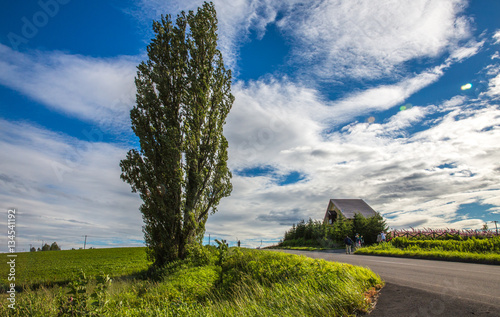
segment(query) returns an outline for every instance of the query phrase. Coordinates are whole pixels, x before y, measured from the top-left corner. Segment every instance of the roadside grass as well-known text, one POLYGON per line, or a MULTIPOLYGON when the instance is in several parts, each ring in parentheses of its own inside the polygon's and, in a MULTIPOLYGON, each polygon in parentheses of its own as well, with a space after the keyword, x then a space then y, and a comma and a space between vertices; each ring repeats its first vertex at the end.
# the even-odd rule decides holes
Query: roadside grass
POLYGON ((276 245, 264 247, 263 249, 276 249, 295 250, 312 251, 327 250, 344 249, 343 245, 340 244, 332 240, 326 239, 325 238, 319 239, 309 239, 307 240, 303 238, 296 239, 290 239, 283 241, 276 245))
POLYGON ((387 256, 408 257, 466 262, 492 264, 500 264, 500 238, 486 239, 471 239, 463 241, 447 240, 412 240, 405 238, 396 238, 389 242, 361 248, 355 251, 356 254, 379 255, 387 256))
POLYGON ((271 247, 266 247, 262 249, 275 249, 294 250, 313 251, 332 250, 337 249, 335 248, 316 247, 304 246, 269 246, 271 247))
MULTIPOLYGON (((12 310, 5 305, 0 305, 0 316, 56 316, 64 309, 75 306, 75 296, 81 296, 78 302, 81 311, 86 311, 86 316, 354 316, 358 313, 368 311, 371 307, 369 295, 384 285, 380 277, 368 269, 347 264, 314 259, 290 254, 259 250, 231 248, 224 261, 220 264, 219 251, 212 247, 203 247, 199 257, 172 263, 151 275, 155 278, 145 278, 145 274, 132 278, 115 278, 111 284, 104 285, 94 280, 83 283, 74 277, 71 285, 84 285, 85 294, 75 295, 69 300, 68 287, 54 287, 42 286, 34 290, 27 287, 16 295, 16 309, 12 310), (95 300, 92 292, 96 293, 99 301, 95 300)), ((122 257, 114 263, 119 268, 126 266, 128 259, 122 257)), ((65 269, 57 260, 48 266, 58 266, 65 269)), ((71 277, 73 270, 72 265, 65 273, 71 277)), ((125 270, 128 275, 132 270, 125 270)))
MULTIPOLYGON (((330 239, 324 238, 326 237, 321 238, 311 239, 305 239, 302 237, 295 239, 286 239, 274 247, 282 249, 308 250, 329 249, 334 249, 339 247, 338 243, 330 239), (312 249, 301 249, 305 247, 312 249)), ((265 248, 270 248, 269 246, 265 248)))

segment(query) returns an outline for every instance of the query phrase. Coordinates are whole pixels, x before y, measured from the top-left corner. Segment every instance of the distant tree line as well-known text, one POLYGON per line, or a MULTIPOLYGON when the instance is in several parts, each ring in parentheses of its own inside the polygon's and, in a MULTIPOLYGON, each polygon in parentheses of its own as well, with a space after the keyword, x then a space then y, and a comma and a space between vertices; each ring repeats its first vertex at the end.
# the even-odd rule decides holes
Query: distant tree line
POLYGON ((345 237, 348 236, 352 238, 357 234, 362 235, 364 239, 365 244, 372 244, 376 242, 377 236, 382 231, 386 232, 388 228, 382 216, 378 214, 366 219, 362 214, 356 213, 353 219, 347 219, 340 214, 336 221, 331 225, 318 220, 312 220, 311 218, 306 222, 303 220, 296 224, 293 224, 292 228, 285 233, 284 238, 280 243, 280 246, 309 246, 332 247, 339 244, 342 244, 345 237))
POLYGON ((62 249, 56 244, 58 243, 54 242, 50 245, 46 243, 40 249, 40 247, 36 249, 35 247, 31 247, 30 252, 43 251, 57 251, 62 249))

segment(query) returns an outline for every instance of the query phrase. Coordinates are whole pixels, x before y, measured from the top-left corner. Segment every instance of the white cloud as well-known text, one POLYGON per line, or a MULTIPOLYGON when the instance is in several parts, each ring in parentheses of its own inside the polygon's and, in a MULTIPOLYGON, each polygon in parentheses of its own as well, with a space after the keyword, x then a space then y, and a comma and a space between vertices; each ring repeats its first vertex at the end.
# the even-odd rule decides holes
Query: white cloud
POLYGON ((229 153, 232 159, 232 163, 235 168, 257 165, 263 165, 279 162, 280 151, 285 150, 297 143, 302 144, 318 138, 324 126, 317 120, 326 107, 321 104, 317 91, 294 85, 290 83, 277 81, 266 83, 260 81, 247 84, 238 83, 232 88, 236 99, 232 109, 228 117, 225 129, 230 144, 229 153), (313 118, 309 117, 311 113, 315 114, 313 118))
MULTIPOLYGON (((273 175, 249 178, 235 174, 233 178, 234 189, 231 197, 222 200, 218 213, 209 218, 206 231, 213 237, 224 237, 231 241, 239 239, 247 246, 259 246, 260 240, 277 241, 289 227, 289 223, 308 217, 322 219, 329 198, 363 198, 377 210, 390 216, 390 227, 481 227, 483 219, 457 217, 456 212, 462 204, 474 202, 500 206, 498 180, 500 169, 499 163, 500 111, 496 106, 478 100, 473 104, 461 98, 446 101, 448 114, 416 134, 408 134, 406 130, 420 124, 440 111, 442 106, 415 107, 398 113, 384 123, 353 123, 334 133, 321 135, 325 125, 322 114, 330 108, 312 90, 276 82, 270 83, 256 82, 248 85, 235 85, 238 98, 225 130, 230 143, 230 165, 233 170, 267 164, 273 166, 279 175, 298 170, 306 178, 297 183, 279 187, 273 175), (252 161, 238 150, 238 144, 244 143, 246 137, 257 153, 252 161), (262 131, 273 131, 274 135, 267 144, 254 139, 262 131)), ((40 239, 58 242, 66 247, 78 247, 84 234, 109 243, 133 244, 142 239, 140 214, 138 208, 141 202, 119 178, 119 160, 125 156, 125 149, 106 143, 80 141, 26 124, 1 121, 1 167, 1 208, 17 207, 22 212, 19 219, 21 244, 37 243, 40 239)))
MULTIPOLYGON (((318 91, 295 84, 285 80, 256 81, 245 84, 239 82, 232 88, 236 99, 227 121, 226 131, 230 142, 230 153, 235 167, 240 168, 249 165, 279 164, 283 151, 288 151, 292 148, 306 146, 320 142, 323 132, 332 127, 337 127, 352 121, 356 117, 362 115, 368 115, 388 109, 401 103, 417 91, 439 79, 446 64, 393 85, 380 86, 350 95, 343 99, 336 101, 323 100, 318 91)), ((404 114, 416 113, 415 111, 404 114)))
POLYGON ((367 115, 374 111, 381 111, 389 109, 404 102, 409 97, 423 88, 437 81, 442 76, 444 65, 442 65, 430 70, 392 85, 382 85, 359 92, 351 94, 340 100, 333 103, 333 110, 334 114, 332 117, 336 118, 336 122, 344 122, 352 118, 363 114, 367 115))
POLYGON ((489 96, 499 98, 500 96, 500 66, 498 70, 498 74, 489 81, 489 85, 487 93, 489 96))
POLYGON ((434 58, 448 51, 454 50, 462 40, 469 38, 469 21, 460 15, 467 2, 454 0, 446 1, 430 1, 426 0, 405 2, 391 0, 374 2, 368 1, 312 1, 287 15, 278 24, 293 36, 298 44, 295 50, 297 63, 308 62, 312 73, 325 77, 367 79, 401 73, 403 63, 418 58, 434 58))
POLYGON ((462 46, 459 46, 451 50, 451 54, 450 55, 449 60, 460 61, 464 60, 473 56, 476 55, 483 46, 485 43, 485 41, 477 42, 473 40, 472 40, 462 46))
MULTIPOLYGON (((404 63, 415 59, 432 58, 448 53, 456 58, 465 58, 477 53, 478 46, 476 42, 460 43, 470 38, 470 21, 461 14, 467 2, 463 0, 450 0, 438 1, 422 0, 407 2, 393 0, 379 1, 321 1, 311 0, 278 2, 274 1, 240 0, 236 1, 218 0, 214 2, 218 14, 220 45, 221 50, 229 67, 237 71, 238 51, 242 44, 246 41, 251 30, 256 31, 261 38, 265 33, 267 25, 276 22, 293 47, 293 63, 301 72, 318 76, 328 81, 350 78, 366 80, 386 76, 397 76, 405 73, 404 63)), ((159 19, 160 14, 170 13, 175 15, 182 10, 193 10, 202 5, 202 1, 195 0, 185 1, 144 1, 140 4, 141 10, 136 16, 159 19)))
POLYGON ((140 200, 120 178, 119 160, 125 157, 126 151, 111 144, 80 141, 23 123, 0 120, 0 164, 1 168, 0 177, 1 188, 0 193, 0 208, 4 210, 14 207, 20 211, 15 223, 18 227, 18 244, 23 247, 32 244, 37 244, 43 240, 50 243, 56 241, 65 248, 78 247, 83 235, 89 235, 89 246, 97 246, 98 241, 108 241, 108 246, 121 241, 121 245, 134 245, 141 244, 133 240, 142 240, 141 226, 142 222, 139 210, 140 200))
POLYGON ((70 116, 93 123, 97 123, 102 127, 112 127, 122 129, 129 123, 128 115, 135 98, 135 89, 134 82, 136 59, 124 56, 111 59, 101 59, 67 54, 60 52, 43 52, 23 53, 15 51, 4 45, 0 44, 0 54, 3 58, 0 62, 0 83, 24 94, 52 109, 70 116))
MULTIPOLYGON (((248 36, 251 29, 256 30, 259 36, 263 36, 267 25, 275 20, 278 6, 282 6, 285 4, 278 4, 274 1, 270 0, 215 0, 213 2, 217 11, 219 33, 219 48, 223 54, 225 63, 231 69, 238 71, 237 63, 239 56, 238 52, 241 45, 248 40, 248 36)), ((140 10, 133 15, 140 19, 147 19, 147 24, 150 25, 150 19, 158 20, 162 14, 170 14, 174 17, 182 11, 196 10, 198 7, 202 6, 204 1, 198 0, 172 0, 168 1, 158 0, 143 0, 140 5, 140 10)))
POLYGON ((332 117, 337 118, 333 121, 337 123, 342 123, 360 115, 367 115, 371 112, 384 111, 402 103, 415 93, 428 86, 438 81, 449 67, 462 60, 476 54, 485 42, 473 43, 468 48, 459 48, 453 51, 449 57, 441 64, 428 69, 414 76, 404 78, 394 84, 386 85, 381 85, 346 95, 344 98, 333 102, 332 117))
POLYGON ((493 36, 494 41, 496 41, 493 43, 497 44, 500 44, 500 30, 496 30, 495 34, 493 36))
POLYGON ((219 214, 210 220, 207 228, 231 235, 231 228, 255 227, 260 229, 239 234, 239 238, 273 237, 279 238, 288 227, 285 220, 305 218, 322 218, 329 198, 363 198, 381 212, 394 215, 389 221, 390 227, 435 227, 480 228, 484 219, 458 217, 456 213, 462 204, 473 203, 498 205, 499 186, 495 180, 500 172, 498 140, 500 133, 495 127, 499 125, 500 112, 494 104, 478 100, 472 102, 459 95, 436 106, 414 107, 398 113, 383 123, 353 123, 325 137, 320 136, 326 120, 323 116, 331 108, 311 90, 276 82, 268 84, 257 82, 247 87, 241 86, 236 90, 237 101, 228 121, 227 133, 230 144, 230 164, 233 169, 270 165, 285 174, 293 170, 298 171, 306 177, 304 181, 280 187, 272 175, 252 178, 235 175, 233 195, 222 202, 219 214), (274 130, 271 142, 261 145, 255 136, 272 126, 273 118, 281 118, 284 123, 283 128, 274 130), (246 144, 257 154, 246 156, 251 152, 239 153, 237 146, 245 143, 245 138, 255 141, 246 144), (448 113, 439 120, 427 120, 444 110, 448 113), (413 135, 405 131, 416 126, 423 130, 413 135), (449 163, 447 168, 439 167, 449 163))

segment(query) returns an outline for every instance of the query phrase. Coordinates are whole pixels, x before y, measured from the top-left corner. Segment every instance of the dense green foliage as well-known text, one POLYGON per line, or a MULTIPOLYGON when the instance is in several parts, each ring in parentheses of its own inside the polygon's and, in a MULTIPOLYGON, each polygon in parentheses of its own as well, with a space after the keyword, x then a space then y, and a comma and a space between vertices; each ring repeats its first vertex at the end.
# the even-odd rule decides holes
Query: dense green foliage
POLYGON ((500 237, 485 239, 481 239, 471 238, 463 241, 455 240, 416 240, 399 237, 393 239, 389 242, 358 249, 355 253, 362 254, 412 257, 474 262, 496 264, 500 264, 500 237))
MULTIPOLYGON (((41 250, 39 251, 56 251, 61 250, 59 246, 58 246, 56 242, 54 242, 50 245, 46 243, 43 245, 41 250)), ((35 252, 36 250, 33 246, 30 250, 30 252, 35 252)))
MULTIPOLYGON (((81 312, 87 316, 351 316, 370 308, 369 302, 365 297, 365 292, 374 287, 382 287, 381 278, 368 269, 346 264, 331 262, 278 252, 233 248, 227 250, 219 244, 219 248, 191 246, 186 259, 172 262, 150 274, 151 279, 141 277, 109 280, 107 274, 96 274, 96 279, 90 278, 90 274, 74 273, 72 269, 65 270, 68 276, 73 276, 72 282, 65 288, 42 288, 35 290, 26 290, 17 294, 15 311, 9 311, 11 316, 56 316, 62 313, 81 312), (220 252, 223 248, 226 253, 221 257, 220 252)), ((65 269, 58 261, 46 264, 48 270, 65 269)), ((118 269, 128 262, 124 257, 113 262, 118 269)), ((0 307, 0 315, 7 315, 8 308, 4 305, 0 307)), ((52 253, 63 258, 64 251, 52 253)), ((82 254, 101 250, 86 250, 82 254)), ((137 248, 143 253, 145 248, 137 248)))
MULTIPOLYGON (((132 275, 147 270, 151 263, 146 260, 145 248, 111 248, 109 249, 71 250, 39 252, 31 252, 17 253, 16 264, 16 278, 15 283, 17 288, 30 287, 34 288, 41 285, 48 286, 59 284, 66 284, 77 274, 83 269, 88 275, 96 275, 101 272, 105 272, 113 277, 132 275)), ((9 282, 7 280, 9 268, 5 260, 0 263, 0 279, 2 286, 3 290, 9 282)))
POLYGON ((121 178, 130 184, 133 192, 139 192, 143 203, 140 208, 143 215, 145 240, 150 257, 159 266, 176 259, 185 257, 188 245, 202 242, 208 215, 216 211, 221 198, 229 196, 232 189, 230 172, 227 166, 227 141, 223 134, 223 125, 235 99, 230 91, 231 83, 231 71, 225 69, 221 53, 217 48, 217 18, 213 3, 206 3, 195 13, 191 10, 187 15, 183 12, 178 16, 175 26, 169 15, 152 24, 156 36, 147 48, 149 61, 140 63, 135 83, 137 88, 136 105, 131 111, 132 128, 140 142, 140 151, 132 149, 120 164, 122 171, 121 178))
POLYGON ((340 217, 335 221, 333 225, 325 224, 321 221, 309 219, 308 222, 302 221, 295 225, 289 230, 285 234, 283 241, 278 245, 281 247, 296 247, 300 246, 311 247, 324 247, 329 248, 340 245, 343 245, 343 241, 346 236, 353 238, 357 233, 364 237, 365 244, 371 244, 376 242, 377 234, 388 229, 383 218, 379 215, 367 218, 360 214, 356 214, 353 220, 340 217))

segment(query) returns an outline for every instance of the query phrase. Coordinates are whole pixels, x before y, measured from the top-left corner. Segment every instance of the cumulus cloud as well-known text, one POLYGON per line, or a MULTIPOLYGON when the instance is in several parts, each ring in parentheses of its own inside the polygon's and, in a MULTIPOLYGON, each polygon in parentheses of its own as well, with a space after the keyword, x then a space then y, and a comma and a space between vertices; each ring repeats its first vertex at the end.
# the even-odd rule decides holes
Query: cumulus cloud
POLYGON ((27 96, 49 108, 67 115, 92 123, 96 123, 102 127, 110 127, 122 129, 128 124, 128 115, 135 99, 135 93, 134 78, 138 62, 136 58, 124 56, 111 59, 94 58, 57 52, 39 52, 23 53, 15 51, 4 45, 0 44, 0 54, 2 58, 0 62, 0 83, 27 96))
POLYGON ((296 45, 294 51, 296 64, 306 62, 311 72, 322 77, 369 79, 401 73, 405 62, 418 58, 435 58, 446 52, 454 51, 462 41, 470 38, 468 18, 460 15, 466 5, 466 1, 454 0, 437 2, 425 0, 406 2, 389 0, 385 1, 313 1, 299 4, 287 13, 277 24, 295 39, 296 45))
POLYGON ((65 248, 79 247, 84 235, 89 235, 88 246, 107 241, 106 245, 141 245, 142 237, 141 229, 142 219, 138 210, 140 199, 130 192, 129 186, 120 180, 119 160, 125 157, 125 150, 111 144, 81 141, 22 122, 10 122, 0 119, 0 165, 2 166, 0 176, 0 208, 4 210, 14 207, 19 211, 16 221, 19 245, 24 246, 31 244, 37 245, 42 240, 49 243, 56 241, 65 248))
POLYGON ((286 82, 275 81, 267 83, 260 81, 247 84, 239 83, 234 86, 233 90, 236 100, 228 117, 225 129, 230 144, 229 151, 233 161, 238 163, 234 166, 239 168, 278 162, 281 150, 285 150, 297 143, 302 144, 317 138, 324 126, 308 114, 313 113, 319 115, 325 110, 317 91, 299 86, 286 82))
MULTIPOLYGON (((234 189, 231 197, 222 200, 218 213, 210 217, 206 233, 233 241, 237 238, 243 241, 245 246, 258 246, 261 240, 277 241, 294 221, 310 218, 322 219, 329 198, 361 198, 388 217, 390 226, 394 228, 410 226, 472 228, 479 228, 484 220, 456 214, 461 205, 472 203, 500 205, 497 180, 500 172, 499 160, 500 112, 497 105, 486 99, 469 100, 459 96, 437 105, 418 106, 399 112, 384 122, 376 123, 353 122, 328 134, 322 133, 330 122, 323 117, 332 107, 313 90, 281 82, 254 82, 247 85, 239 84, 235 86, 236 103, 225 128, 230 150, 230 166, 233 171, 265 164, 272 166, 277 175, 299 170, 305 179, 284 186, 276 181, 275 175, 248 177, 235 173, 233 180, 234 189), (420 132, 408 134, 407 130, 420 125, 420 132), (440 113, 439 119, 430 119, 440 113), (246 151, 249 147, 254 153, 246 151)), ((142 222, 138 208, 141 202, 119 178, 118 162, 125 156, 125 149, 106 143, 81 141, 24 123, 2 120, 0 137, 2 171, 0 175, 2 208, 17 207, 20 211, 20 244, 37 243, 40 239, 57 241, 67 247, 78 246, 85 234, 111 245, 140 245, 142 222)))
MULTIPOLYGON (((414 59, 435 58, 446 53, 457 58, 465 58, 477 52, 477 43, 470 39, 470 21, 462 13, 467 4, 466 0, 454 0, 438 1, 422 0, 407 2, 393 0, 377 1, 333 1, 299 0, 280 2, 265 0, 240 0, 236 1, 219 0, 213 1, 218 12, 220 47, 229 66, 237 71, 238 51, 242 44, 246 42, 251 31, 255 31, 260 38, 265 35, 267 25, 275 23, 292 45, 291 64, 301 72, 333 82, 347 78, 362 80, 378 78, 382 76, 391 77, 405 75, 405 63, 414 59)), ((202 5, 202 1, 195 0, 185 1, 149 1, 143 0, 136 16, 158 19, 160 15, 165 13, 176 14, 183 10, 193 10, 202 5)))
MULTIPOLYGON (((261 236, 279 238, 287 228, 287 219, 322 218, 329 198, 363 198, 377 210, 388 216, 390 227, 436 227, 479 228, 485 220, 465 217, 457 213, 461 205, 473 203, 498 205, 498 193, 500 189, 496 181, 500 169, 498 165, 500 149, 496 141, 500 136, 500 109, 490 100, 470 100, 460 95, 437 105, 416 106, 398 113, 381 123, 353 122, 328 135, 320 134, 329 121, 322 116, 332 108, 311 90, 286 87, 283 83, 265 84, 261 82, 248 87, 239 86, 236 95, 241 96, 228 120, 227 133, 230 144, 230 165, 235 169, 267 164, 285 173, 291 170, 300 171, 306 180, 280 187, 271 175, 255 177, 235 176, 233 195, 222 203, 217 219, 231 218, 235 225, 255 226, 261 236), (268 130, 274 132, 268 143, 259 143, 258 134, 268 130), (248 141, 244 149, 254 149, 255 155, 246 156, 237 150, 244 141, 248 141), (282 129, 271 129, 276 118, 282 119, 282 129), (276 100, 289 100, 285 105, 276 100), (253 118, 248 113, 260 113, 253 118), (299 104, 312 111, 304 111, 299 104), (418 132, 408 132, 416 127, 418 132), (291 99, 290 91, 295 93, 291 99)), ((215 217, 206 227, 230 233, 230 228, 217 227, 215 217)), ((253 238, 250 230, 245 237, 253 238)))

